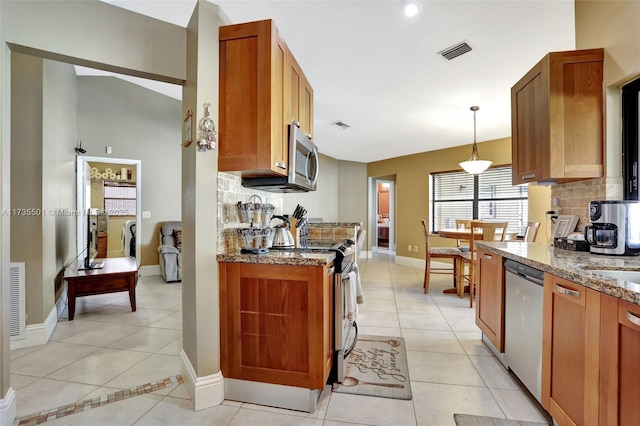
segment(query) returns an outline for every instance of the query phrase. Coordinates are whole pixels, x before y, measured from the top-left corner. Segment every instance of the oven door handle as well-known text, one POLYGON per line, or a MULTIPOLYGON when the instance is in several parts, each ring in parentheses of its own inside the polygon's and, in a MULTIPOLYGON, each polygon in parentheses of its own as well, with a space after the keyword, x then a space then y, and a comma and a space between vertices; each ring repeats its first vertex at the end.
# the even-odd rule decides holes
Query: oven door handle
POLYGON ((344 351, 344 359, 346 359, 355 347, 357 343, 358 337, 358 329, 357 324, 354 320, 353 325, 353 327, 352 327, 355 331, 355 336, 353 342, 348 349, 344 351))

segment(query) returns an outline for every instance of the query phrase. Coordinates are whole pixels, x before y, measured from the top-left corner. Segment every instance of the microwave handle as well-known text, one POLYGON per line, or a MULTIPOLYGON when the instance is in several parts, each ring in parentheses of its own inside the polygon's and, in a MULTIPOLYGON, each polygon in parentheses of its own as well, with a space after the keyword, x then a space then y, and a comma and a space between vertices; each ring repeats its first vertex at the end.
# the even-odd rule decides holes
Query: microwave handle
POLYGON ((319 170, 319 157, 317 149, 314 145, 312 149, 308 154, 306 159, 305 172, 309 185, 313 186, 317 182, 319 170), (312 179, 309 179, 311 158, 312 156, 315 157, 316 166, 314 175, 312 179))

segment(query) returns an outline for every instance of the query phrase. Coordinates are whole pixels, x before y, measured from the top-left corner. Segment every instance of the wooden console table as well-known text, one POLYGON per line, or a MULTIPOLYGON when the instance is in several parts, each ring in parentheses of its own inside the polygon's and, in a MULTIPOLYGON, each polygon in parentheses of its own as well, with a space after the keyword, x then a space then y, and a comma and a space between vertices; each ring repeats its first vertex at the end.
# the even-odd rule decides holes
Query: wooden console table
POLYGON ((82 270, 75 268, 69 268, 65 271, 64 278, 68 284, 68 305, 69 321, 74 320, 76 297, 102 294, 115 292, 128 291, 132 311, 136 311, 135 287, 137 283, 139 266, 136 259, 132 257, 122 257, 118 258, 96 259, 105 262, 104 268, 100 269, 82 270))

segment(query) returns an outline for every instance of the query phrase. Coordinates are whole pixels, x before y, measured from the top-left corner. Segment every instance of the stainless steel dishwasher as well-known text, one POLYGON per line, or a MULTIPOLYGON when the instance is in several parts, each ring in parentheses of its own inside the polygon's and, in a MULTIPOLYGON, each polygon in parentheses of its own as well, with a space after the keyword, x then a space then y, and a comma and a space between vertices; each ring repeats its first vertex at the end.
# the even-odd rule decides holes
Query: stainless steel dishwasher
POLYGON ((506 258, 504 263, 505 271, 505 349, 504 358, 509 367, 536 399, 540 402, 541 394, 543 300, 543 271, 531 267, 506 258))

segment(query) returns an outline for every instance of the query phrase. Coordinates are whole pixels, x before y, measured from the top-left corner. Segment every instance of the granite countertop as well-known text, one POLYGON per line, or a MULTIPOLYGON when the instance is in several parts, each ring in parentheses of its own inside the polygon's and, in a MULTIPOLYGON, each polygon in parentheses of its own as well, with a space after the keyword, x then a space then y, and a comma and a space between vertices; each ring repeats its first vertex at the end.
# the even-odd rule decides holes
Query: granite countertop
POLYGON ((640 283, 632 282, 600 276, 593 272, 586 269, 640 271, 640 256, 616 256, 598 255, 587 252, 577 252, 555 248, 543 244, 519 242, 479 242, 475 245, 485 250, 536 268, 608 295, 615 297, 640 305, 640 283))
POLYGON ((278 265, 322 266, 323 266, 335 260, 335 253, 331 251, 305 251, 302 249, 295 249, 294 251, 272 250, 265 254, 258 255, 254 254, 244 254, 239 251, 222 254, 217 254, 216 258, 218 262, 237 263, 269 264, 278 265))

